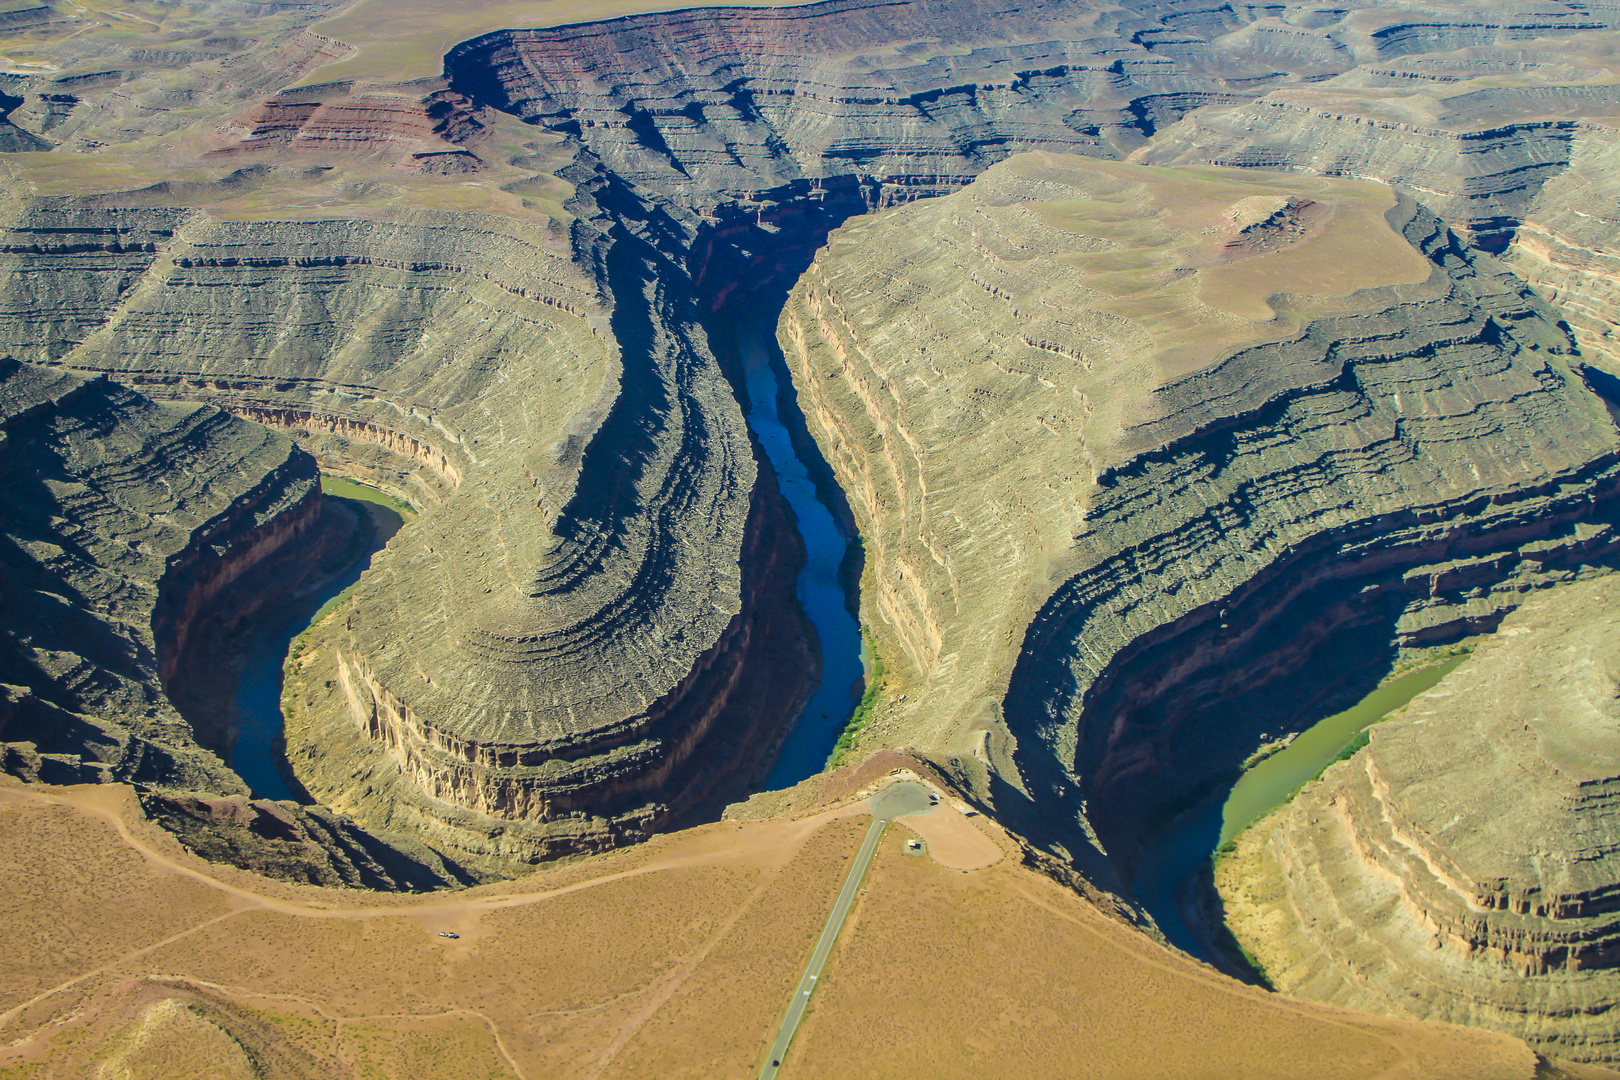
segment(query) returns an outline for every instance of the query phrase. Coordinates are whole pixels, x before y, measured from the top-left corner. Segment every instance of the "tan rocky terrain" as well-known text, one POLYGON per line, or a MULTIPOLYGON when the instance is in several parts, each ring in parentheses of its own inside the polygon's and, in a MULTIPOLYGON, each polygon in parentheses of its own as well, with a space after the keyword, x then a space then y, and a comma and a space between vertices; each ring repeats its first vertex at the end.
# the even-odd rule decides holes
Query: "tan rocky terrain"
MULTIPOLYGON (((105 379, 88 379, 7 359, 0 374, 0 467, 5 479, 3 571, 0 593, 7 615, 0 729, 9 744, 6 769, 55 782, 114 780, 242 790, 241 782, 200 746, 175 703, 185 695, 170 691, 197 649, 188 635, 236 582, 255 579, 305 533, 338 532, 345 523, 325 520, 313 461, 285 437, 210 406, 158 404, 105 379)), ((261 579, 252 592, 268 591, 261 579)))
POLYGON ((890 698, 866 739, 939 747, 1004 815, 1034 802, 1049 825, 1058 801, 1073 809, 1075 831, 1053 839, 1078 856, 1082 842, 1110 852, 1128 875, 1137 838, 1165 808, 1234 764, 1219 747, 1245 744, 1272 715, 1224 713, 1218 734, 1201 721, 1239 690, 1285 677, 1348 624, 1415 640, 1498 617, 1526 587, 1558 581, 1613 544, 1611 526, 1581 522, 1611 485, 1618 436, 1604 404, 1561 358, 1571 344, 1537 300, 1481 253, 1464 257, 1432 218, 1382 185, 1202 169, 1169 171, 1036 154, 1000 164, 957 195, 878 215, 841 230, 794 290, 779 331, 812 427, 849 497, 867 552, 866 620, 891 671, 890 698), (1482 562, 1506 586, 1494 603, 1478 586, 1482 562))
POLYGON ((1399 1015, 1460 1019, 1522 1036, 1546 1052, 1584 1059, 1612 1059, 1616 1034, 1607 1016, 1620 992, 1616 955, 1613 785, 1617 764, 1615 699, 1620 651, 1614 614, 1620 587, 1612 577, 1555 589, 1525 601, 1460 669, 1373 730, 1369 745, 1310 784, 1293 802, 1245 832, 1217 875, 1233 932, 1284 992, 1399 1015))
MULTIPOLYGON (((34 789, 0 780, 0 842, 13 872, 3 905, 11 936, 0 994, 0 1068, 11 1077, 421 1077, 750 1077, 866 823, 862 802, 850 802, 897 763, 885 767, 831 774, 816 792, 800 789, 796 816, 724 821, 504 883, 453 894, 403 898, 281 884, 196 859, 137 813, 124 787, 34 789)), ((1234 983, 1106 918, 1071 891, 1019 863, 1015 844, 996 826, 963 817, 947 804, 891 828, 788 1064, 795 1075, 899 1077, 924 1069, 941 1077, 1050 1075, 1053 1061, 1077 1077, 1207 1075, 1508 1079, 1538 1076, 1536 1058, 1517 1040, 1454 1026, 1378 1018, 1280 997, 1234 983), (993 852, 991 863, 903 855, 912 820, 938 853, 946 836, 960 832, 993 852)))
MULTIPOLYGON (((0 11, 0 398, 11 402, 0 455, 30 496, 0 514, 22 601, 3 607, 6 769, 32 781, 107 779, 139 785, 140 807, 198 854, 312 885, 414 890, 486 880, 707 819, 757 787, 817 684, 821 652, 793 590, 806 550, 752 416, 749 327, 776 323, 787 437, 856 549, 842 568, 876 654, 852 754, 909 747, 1028 845, 1028 857, 1102 906, 1146 924, 1127 895, 1144 837, 1232 774, 1259 744, 1355 699, 1402 653, 1489 629, 1543 587, 1606 573, 1615 555, 1620 386, 1611 335, 1618 9, 1601 2, 1250 5, 912 0, 648 11, 641 1, 205 3, 38 4, 0 11), (309 804, 252 800, 229 768, 237 636, 257 611, 332 575, 354 536, 351 512, 314 494, 316 464, 420 510, 295 647, 285 671, 285 762, 309 804)), ((265 966, 200 981, 176 999, 134 983, 89 1041, 122 1069, 202 1046, 228 1069, 434 1069, 385 1003, 364 1014, 306 1013, 327 1042, 289 1049, 206 994, 258 994, 265 966)), ((434 1020, 492 1069, 535 1069, 481 1005, 458 1004, 434 1020)), ((1008 914, 1048 902, 1020 886, 973 917, 1041 939, 1058 931, 1008 914)), ((559 1053, 590 1003, 564 994, 536 1054, 559 1053)), ((1427 1069, 1420 1055, 1355 1049, 1344 1074, 1427 1069)), ((998 1026, 981 1072, 1030 1052, 998 1026)), ((638 1069, 695 1068, 691 1041, 638 1069)), ((629 1044, 615 1035, 583 1071, 606 1072, 629 1044)), ((895 918, 861 948, 913 939, 895 918)), ((910 860, 877 872, 920 889, 910 860)), ((831 1049, 799 1067, 848 1070, 831 1049)), ((1052 968, 1053 999, 1083 993, 1052 968)), ((946 1031, 933 1000, 907 1005, 946 1031)), ((935 1071, 979 1052, 959 1041, 935 1071)), ((874 1042, 906 1044, 868 1016, 874 1042)))

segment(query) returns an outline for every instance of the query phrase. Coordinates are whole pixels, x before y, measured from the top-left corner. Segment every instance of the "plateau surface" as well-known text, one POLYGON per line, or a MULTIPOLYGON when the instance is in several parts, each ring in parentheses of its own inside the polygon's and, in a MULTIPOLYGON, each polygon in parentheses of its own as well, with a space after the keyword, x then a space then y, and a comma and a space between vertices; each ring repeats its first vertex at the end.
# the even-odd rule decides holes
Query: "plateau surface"
MULTIPOLYGON (((1192 0, 850 0, 672 10, 658 0, 121 4, 14 5, 0 17, 0 468, 18 497, 0 509, 0 752, 6 773, 31 782, 113 782, 87 798, 143 811, 199 854, 300 883, 415 891, 509 878, 551 858, 596 854, 666 833, 721 846, 724 809, 758 789, 812 699, 851 761, 898 749, 997 822, 1029 862, 1152 935, 1130 894, 1145 840, 1236 773, 1256 749, 1354 701, 1414 652, 1496 629, 1519 606, 1609 572, 1620 548, 1619 189, 1620 9, 1607 0, 1213 5, 1192 0), (275 763, 301 801, 254 800, 231 768, 234 675, 257 612, 333 580, 364 540, 354 511, 318 492, 317 471, 366 483, 421 510, 289 653, 275 763), (826 664, 795 594, 804 538, 750 417, 765 366, 784 440, 846 542, 839 577, 876 655, 865 676, 826 664)), ((1573 966, 1528 936, 1521 969, 1558 990, 1444 1016, 1529 1036, 1553 1054, 1616 1057, 1613 1022, 1565 1006, 1613 960, 1600 947, 1573 966)), ((202 993, 257 994, 239 969, 170 999, 147 984, 119 1016, 258 1062, 202 993)), ((570 1019, 516 1051, 482 1004, 433 1014, 495 1043, 490 1070, 521 1070, 607 995, 530 1004, 570 1019)), ((331 1039, 275 1058, 294 1074, 330 1053, 364 1073, 368 1045, 324 1004, 304 1015, 331 1039)), ((606 1071, 662 1006, 658 991, 589 1063, 606 1071)), ((1424 1068, 1422 1053, 1356 1051, 1366 1071, 1424 1068)), ((878 861, 876 878, 923 888, 916 860, 878 861)), ((1480 969, 1463 964, 1430 998, 1453 1002, 1480 969)), ((1388 1049, 1419 1027, 1358 1019, 1388 1049)), ((953 897, 998 925, 1010 908, 953 897)), ((996 1035, 987 1071, 1022 1051, 996 1035)), ((791 815, 803 795, 756 796, 791 815)), ((1048 894, 1007 886, 1048 915, 1048 894)))

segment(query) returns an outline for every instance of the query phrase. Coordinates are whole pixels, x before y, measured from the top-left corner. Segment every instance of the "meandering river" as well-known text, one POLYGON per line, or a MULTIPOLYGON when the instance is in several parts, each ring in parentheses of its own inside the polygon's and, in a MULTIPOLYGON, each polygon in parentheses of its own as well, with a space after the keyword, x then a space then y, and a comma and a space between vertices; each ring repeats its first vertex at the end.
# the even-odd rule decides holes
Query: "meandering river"
MULTIPOLYGON (((857 702, 852 690, 865 675, 858 622, 848 613, 839 571, 847 546, 830 509, 820 501, 807 465, 799 459, 778 411, 779 381, 774 361, 774 322, 754 318, 739 327, 738 340, 745 367, 751 426, 776 472, 783 495, 794 512, 807 552, 807 562, 797 581, 797 595, 817 633, 822 657, 822 676, 817 691, 784 744, 765 786, 770 790, 791 786, 822 770, 857 702)), ((233 766, 259 798, 297 799, 284 778, 281 696, 283 667, 292 641, 369 568, 371 555, 401 527, 410 508, 377 490, 340 478, 322 478, 324 491, 365 504, 375 526, 375 540, 369 551, 319 592, 262 616, 254 627, 238 689, 239 733, 233 748, 233 766)))
POLYGON ((1134 897, 1148 910, 1172 944, 1193 955, 1211 959, 1182 914, 1179 897, 1187 880, 1199 871, 1221 845, 1289 799, 1338 755, 1359 733, 1433 686, 1465 659, 1465 654, 1406 674, 1378 687, 1349 710, 1327 717, 1300 734, 1285 747, 1244 772, 1233 785, 1222 788, 1179 816, 1144 846, 1133 887, 1134 897))
POLYGON ((283 715, 281 705, 283 669, 292 641, 358 580, 370 564, 372 556, 403 525, 410 508, 379 491, 345 479, 322 476, 323 492, 360 503, 369 515, 373 540, 343 572, 315 593, 261 615, 250 632, 248 650, 238 685, 236 700, 239 717, 238 735, 232 747, 232 767, 248 783, 255 797, 301 801, 284 779, 283 715))
POLYGON ((846 553, 846 543, 829 508, 821 502, 807 465, 798 457, 778 411, 779 388, 774 319, 748 318, 738 327, 737 340, 744 367, 750 410, 749 423, 776 472, 781 491, 797 517, 808 560, 797 581, 796 593, 818 636, 822 660, 822 675, 817 691, 787 738, 765 786, 770 790, 789 787, 823 770, 857 701, 851 690, 863 677, 862 642, 857 622, 848 611, 838 571, 846 553))

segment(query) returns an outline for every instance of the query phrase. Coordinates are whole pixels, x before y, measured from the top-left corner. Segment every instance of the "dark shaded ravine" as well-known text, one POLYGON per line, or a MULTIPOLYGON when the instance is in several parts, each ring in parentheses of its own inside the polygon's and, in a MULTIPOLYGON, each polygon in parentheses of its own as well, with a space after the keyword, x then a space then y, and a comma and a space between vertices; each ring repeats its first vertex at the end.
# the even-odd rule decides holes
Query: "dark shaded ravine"
POLYGON ((1172 944, 1206 961, 1219 962, 1222 958, 1212 956, 1205 937, 1189 924, 1185 908, 1196 877, 1223 844, 1289 800, 1358 734, 1433 686, 1465 659, 1458 657, 1402 675, 1379 686, 1351 708, 1325 718, 1303 731, 1283 749, 1255 764, 1232 783, 1222 785, 1147 841, 1139 858, 1132 892, 1136 900, 1147 910, 1172 944))
POLYGON ((290 769, 285 759, 281 697, 284 667, 293 640, 355 583, 370 565, 372 558, 404 524, 404 519, 385 494, 351 481, 322 476, 322 487, 329 496, 343 498, 368 515, 371 537, 358 556, 340 573, 310 595, 259 616, 250 631, 237 691, 238 734, 232 748, 232 766, 259 798, 311 802, 286 782, 290 769))
POLYGON ((817 690, 786 739, 765 784, 768 791, 791 786, 823 770, 854 707, 863 673, 859 627, 846 606, 846 594, 838 573, 848 547, 832 513, 819 497, 809 467, 799 458, 778 410, 781 366, 776 352, 774 308, 765 314, 755 309, 740 320, 735 338, 743 370, 749 410, 748 422, 777 475, 779 487, 794 513, 806 552, 806 563, 798 578, 796 594, 815 630, 821 653, 821 678, 817 690))

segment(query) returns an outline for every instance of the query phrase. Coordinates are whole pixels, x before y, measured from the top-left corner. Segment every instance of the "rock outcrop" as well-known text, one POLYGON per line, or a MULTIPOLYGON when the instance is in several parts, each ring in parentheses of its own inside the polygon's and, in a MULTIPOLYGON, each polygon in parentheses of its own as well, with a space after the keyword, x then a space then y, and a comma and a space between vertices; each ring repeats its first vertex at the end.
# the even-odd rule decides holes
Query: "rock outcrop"
POLYGON ((1615 857, 1620 831, 1615 795, 1620 779, 1620 633, 1616 619, 1620 582, 1612 577, 1550 590, 1527 599, 1461 668, 1371 732, 1370 744, 1311 783, 1289 804, 1247 830, 1216 873, 1232 930, 1281 991, 1374 1011, 1487 1026, 1524 1038, 1544 1054, 1580 1060, 1613 1060, 1618 1039, 1610 1014, 1620 999, 1620 870, 1615 857))
POLYGON ((781 329, 809 414, 867 541, 867 612, 911 697, 887 708, 867 739, 937 751, 1021 824, 1117 885, 1145 824, 1246 753, 1261 721, 1238 719, 1260 690, 1325 663, 1327 701, 1352 677, 1323 659, 1349 638, 1419 643, 1495 624, 1526 589, 1589 570, 1609 552, 1614 388, 1572 355, 1555 311, 1446 229, 1508 256, 1545 297, 1568 303, 1580 344, 1605 333, 1607 227, 1557 215, 1581 175, 1601 177, 1619 104, 1605 75, 1616 12, 1598 4, 1512 8, 1125 4, 829 0, 797 7, 701 9, 483 34, 448 50, 439 79, 320 82, 319 68, 353 50, 311 27, 324 5, 212 5, 189 23, 107 35, 49 20, 30 30, 47 67, 6 78, 0 348, 19 359, 117 379, 161 401, 200 400, 288 434, 320 462, 422 507, 335 616, 312 632, 293 681, 291 751, 311 792, 365 824, 413 829, 487 867, 632 839, 758 774, 815 668, 789 599, 797 542, 726 377, 725 321, 796 273, 830 230, 866 210, 943 195, 929 206, 846 228, 799 289, 781 329), (1196 168, 1179 175, 1047 156, 1053 152, 1196 168))
POLYGON ((227 624, 294 588, 302 576, 278 567, 282 549, 318 550, 323 535, 344 524, 328 520, 319 492, 315 462, 285 437, 234 417, 215 406, 159 404, 105 378, 88 379, 7 359, 0 362, 0 473, 7 496, 0 510, 0 613, 0 738, 8 743, 6 771, 58 782, 126 781, 172 788, 235 792, 246 790, 216 754, 229 752, 228 718, 179 711, 187 697, 173 682, 198 647, 192 631, 224 607, 227 624))
POLYGON ((1377 185, 1201 171, 1195 177, 1035 154, 1001 164, 958 195, 861 220, 840 232, 795 290, 779 331, 811 423, 852 503, 868 559, 862 612, 890 669, 891 693, 868 743, 925 746, 978 786, 1000 815, 1067 852, 1101 882, 1127 882, 1143 831, 1241 761, 1261 731, 1323 702, 1324 689, 1252 708, 1266 687, 1299 687, 1302 673, 1406 639, 1417 642, 1495 624, 1525 590, 1576 575, 1616 546, 1608 501, 1620 476, 1620 431, 1565 357, 1571 343, 1530 293, 1485 255, 1468 255, 1432 215, 1377 185), (1257 199, 1331 207, 1331 217, 1287 245, 1237 258, 1228 241, 1257 199))
MULTIPOLYGON (((534 826, 591 813, 606 836, 623 825, 635 835, 732 774, 755 771, 775 736, 741 740, 755 749, 736 762, 687 760, 727 741, 710 731, 740 683, 745 657, 780 645, 758 639, 757 601, 794 572, 773 496, 760 490, 740 408, 704 343, 691 293, 661 274, 658 251, 632 235, 582 230, 574 240, 601 259, 600 279, 583 276, 555 230, 506 217, 384 212, 311 221, 239 222, 176 208, 136 209, 80 203, 30 203, 11 224, 10 258, 22 277, 75 291, 17 307, 1 331, 12 351, 126 379, 150 395, 208 399, 239 415, 292 432, 323 461, 432 509, 381 553, 353 597, 331 652, 352 736, 394 754, 428 804, 534 826), (63 255, 84 264, 86 242, 106 251, 102 275, 55 273, 63 255)), ((329 775, 310 781, 316 795, 346 802, 329 775)))
POLYGON ((1276 69, 1220 56, 1208 37, 1245 16, 1180 3, 1106 12, 1067 1, 1011 8, 977 2, 868 4, 855 0, 780 8, 718 8, 633 16, 577 26, 496 32, 463 43, 446 54, 444 75, 450 87, 470 100, 576 138, 628 182, 720 219, 763 211, 786 198, 820 200, 847 178, 858 180, 869 203, 884 205, 952 190, 1009 153, 1042 148, 1117 157, 1194 108, 1246 100, 1245 82, 1276 77, 1276 69), (1180 50, 1163 48, 1155 34, 1182 38, 1180 50))
POLYGON ((1616 283, 1620 264, 1620 188, 1614 180, 1616 163, 1620 161, 1620 143, 1609 130, 1587 129, 1574 138, 1568 167, 1541 186, 1518 224, 1505 257, 1511 267, 1563 313, 1573 329, 1586 360, 1610 375, 1620 375, 1620 348, 1615 339, 1615 324, 1620 318, 1620 287, 1616 283))
POLYGON ((320 805, 302 806, 267 800, 250 800, 239 795, 226 797, 150 792, 141 797, 144 811, 204 858, 227 863, 267 876, 300 884, 396 891, 423 891, 471 882, 470 875, 419 841, 396 833, 383 840, 320 805))

